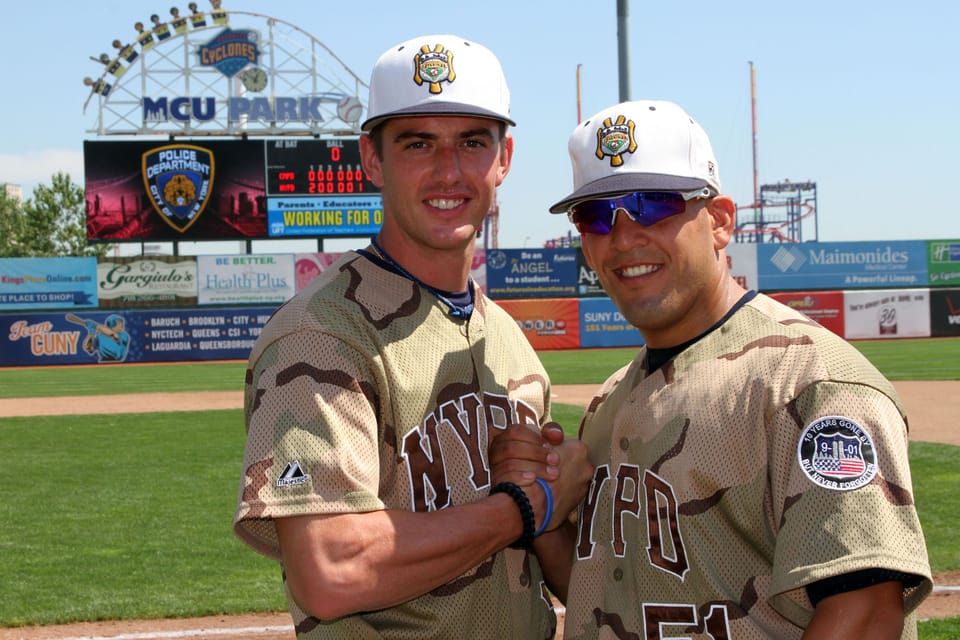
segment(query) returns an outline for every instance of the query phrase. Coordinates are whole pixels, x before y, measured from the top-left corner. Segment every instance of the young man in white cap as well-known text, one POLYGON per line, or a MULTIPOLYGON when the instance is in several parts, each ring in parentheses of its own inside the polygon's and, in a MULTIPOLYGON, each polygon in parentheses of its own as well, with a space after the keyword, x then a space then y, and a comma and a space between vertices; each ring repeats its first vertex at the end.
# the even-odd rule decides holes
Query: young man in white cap
POLYGON ((452 35, 431 35, 411 39, 384 52, 373 69, 361 154, 365 172, 383 192, 383 228, 366 249, 348 252, 275 314, 253 348, 246 377, 245 412, 248 436, 235 530, 244 543, 281 562, 288 601, 298 638, 551 638, 557 622, 535 557, 528 550, 533 538, 562 521, 550 518, 554 506, 564 514, 581 500, 590 477, 584 445, 574 439, 551 452, 550 467, 526 489, 496 480, 487 461, 488 442, 512 423, 531 424, 532 432, 549 420, 550 388, 546 372, 513 320, 474 286, 469 276, 477 235, 511 162, 509 93, 498 59, 485 47, 452 35), (568 463, 586 473, 558 473, 568 463))
MULTIPOLYGON (((640 330, 646 344, 631 363, 609 377, 586 412, 580 430, 596 472, 576 524, 544 535, 534 544, 549 583, 566 600, 565 638, 661 637, 761 639, 917 637, 913 611, 932 588, 925 546, 912 495, 905 415, 893 387, 857 350, 807 317, 756 292, 744 290, 730 275, 725 249, 733 236, 736 207, 731 197, 722 194, 716 158, 704 130, 675 103, 636 100, 607 108, 576 127, 569 141, 575 191, 552 207, 551 213, 567 213, 581 234, 584 256, 623 315, 640 330)), ((529 432, 511 431, 511 455, 534 462, 543 450, 529 432), (515 447, 529 440, 525 453, 515 447)))

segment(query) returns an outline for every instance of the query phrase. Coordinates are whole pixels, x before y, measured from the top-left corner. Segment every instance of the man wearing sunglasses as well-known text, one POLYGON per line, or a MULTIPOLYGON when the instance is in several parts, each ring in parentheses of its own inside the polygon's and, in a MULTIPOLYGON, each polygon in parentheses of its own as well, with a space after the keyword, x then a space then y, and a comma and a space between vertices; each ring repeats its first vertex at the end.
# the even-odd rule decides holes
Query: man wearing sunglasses
MULTIPOLYGON (((890 383, 849 344, 801 314, 757 292, 744 290, 730 275, 725 249, 733 237, 736 206, 721 190, 717 163, 704 130, 678 106, 668 102, 636 101, 612 106, 580 124, 569 139, 575 191, 552 207, 551 213, 566 213, 582 235, 583 254, 622 314, 641 331, 646 344, 632 361, 607 380, 585 413, 580 432, 596 471, 575 523, 544 535, 533 544, 552 589, 566 601, 565 637, 814 638, 916 638, 914 610, 932 588, 924 541, 913 502, 904 411, 890 383)), ((544 449, 527 433, 515 429, 498 441, 494 464, 524 460, 535 471, 544 449)), ((545 428, 543 438, 553 440, 556 432, 545 428)))

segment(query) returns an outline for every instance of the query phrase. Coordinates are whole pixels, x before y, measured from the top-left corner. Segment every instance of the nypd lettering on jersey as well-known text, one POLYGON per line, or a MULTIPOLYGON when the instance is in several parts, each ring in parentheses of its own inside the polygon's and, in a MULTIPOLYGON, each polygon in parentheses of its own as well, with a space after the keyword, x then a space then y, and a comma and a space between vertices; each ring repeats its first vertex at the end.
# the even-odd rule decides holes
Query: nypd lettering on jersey
POLYGON ((877 471, 875 447, 870 436, 862 426, 848 418, 837 416, 825 416, 811 423, 801 433, 798 445, 798 461, 806 476, 817 485, 831 490, 848 491, 860 488, 870 483, 875 476, 877 471))

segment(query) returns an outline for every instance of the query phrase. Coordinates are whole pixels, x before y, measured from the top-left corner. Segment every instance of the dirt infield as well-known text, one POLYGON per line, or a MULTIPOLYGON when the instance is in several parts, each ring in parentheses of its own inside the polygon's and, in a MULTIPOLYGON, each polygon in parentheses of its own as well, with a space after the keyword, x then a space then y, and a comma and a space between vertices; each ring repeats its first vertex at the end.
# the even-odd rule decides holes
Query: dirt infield
MULTIPOLYGON (((242 393, 238 391, 196 392, 133 394, 101 396, 76 396, 0 399, 0 417, 51 415, 70 415, 96 413, 130 413, 229 409, 242 407, 242 393)), ((952 418, 960 414, 960 381, 910 381, 894 383, 907 409, 912 440, 960 445, 960 428, 952 418)), ((554 402, 585 406, 593 396, 598 385, 555 385, 553 397, 554 402)))
MULTIPOLYGON (((902 381, 893 383, 907 410, 911 440, 933 442, 960 446, 960 424, 957 424, 956 416, 960 415, 960 381, 902 381)), ((556 385, 554 389, 553 401, 560 403, 585 405, 592 397, 597 385, 556 385)))
MULTIPOLYGON (((108 621, 41 627, 0 628, 0 640, 151 640, 163 638, 192 638, 213 637, 249 640, 295 640, 291 619, 286 612, 273 614, 254 614, 239 616, 213 616, 201 618, 136 621, 108 621)), ((230 409, 242 407, 242 394, 238 392, 199 392, 23 399, 0 399, 0 416, 73 415, 95 413, 125 413, 230 409)), ((960 414, 960 381, 894 382, 907 409, 912 440, 933 442, 960 446, 960 428, 953 418, 960 414)), ((960 615, 960 585, 955 590, 942 587, 960 584, 960 571, 935 577, 939 590, 920 606, 920 619, 960 615)), ((559 385, 554 387, 554 403, 585 405, 592 397, 598 385, 559 385)))

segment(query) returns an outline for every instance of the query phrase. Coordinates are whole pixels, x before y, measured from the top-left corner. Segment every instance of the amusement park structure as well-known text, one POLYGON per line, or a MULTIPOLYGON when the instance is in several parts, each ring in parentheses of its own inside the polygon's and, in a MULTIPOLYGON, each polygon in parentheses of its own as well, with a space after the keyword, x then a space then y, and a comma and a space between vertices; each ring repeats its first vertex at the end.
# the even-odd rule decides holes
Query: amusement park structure
POLYGON ((757 131, 756 76, 754 65, 750 62, 752 137, 753 165, 753 200, 751 204, 738 207, 735 241, 743 243, 794 242, 816 241, 818 237, 817 208, 817 192, 816 183, 812 181, 794 182, 787 180, 773 184, 760 185, 757 164, 757 131))
POLYGON ((91 89, 83 110, 92 107, 96 118, 88 132, 97 136, 165 135, 170 137, 225 136, 316 136, 359 135, 359 121, 365 105, 366 83, 339 59, 330 48, 296 25, 264 14, 221 9, 221 0, 211 0, 214 9, 204 12, 193 1, 183 14, 174 6, 167 20, 153 13, 147 26, 137 21, 135 37, 113 40, 114 53, 90 58, 101 64, 99 77, 83 79, 91 89))

